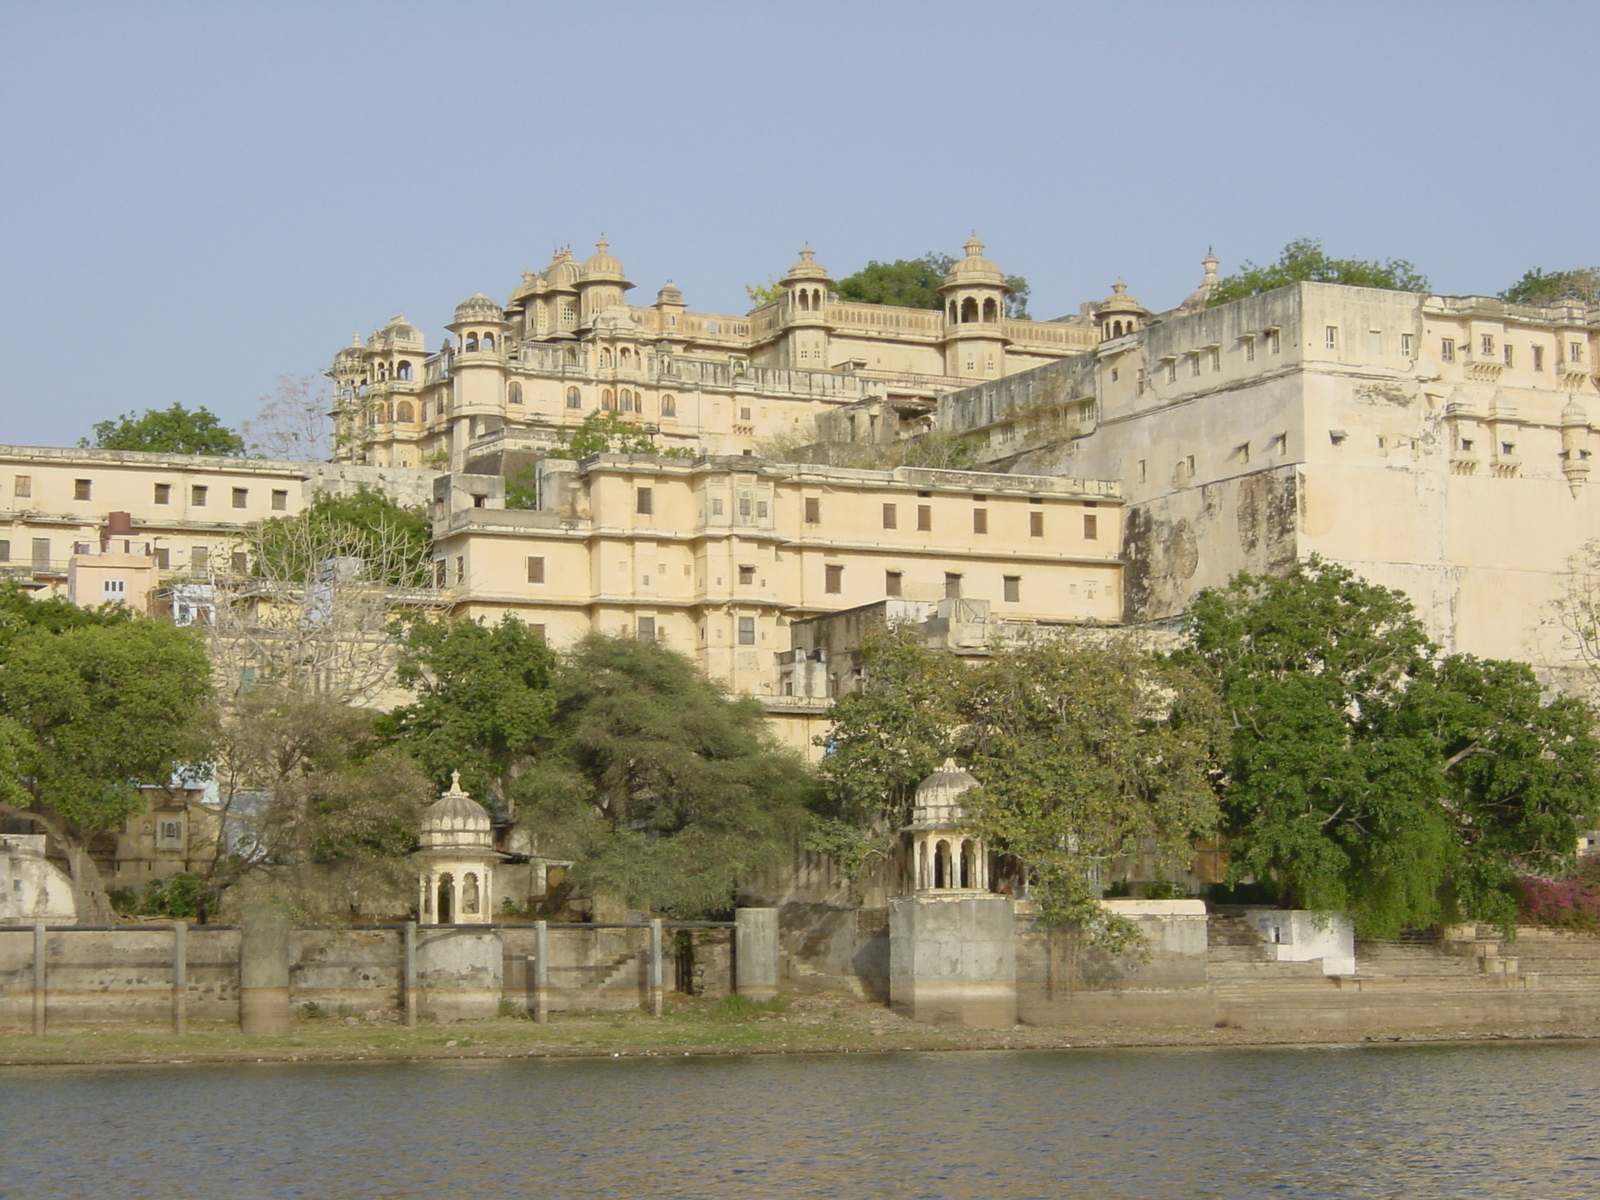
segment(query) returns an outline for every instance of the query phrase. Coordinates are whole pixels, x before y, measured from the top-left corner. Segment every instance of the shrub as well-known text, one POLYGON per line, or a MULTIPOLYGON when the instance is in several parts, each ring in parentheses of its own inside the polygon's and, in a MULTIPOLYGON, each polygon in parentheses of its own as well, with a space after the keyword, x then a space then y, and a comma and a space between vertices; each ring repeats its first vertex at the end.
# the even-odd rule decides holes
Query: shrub
POLYGON ((1600 859, 1590 859, 1583 862, 1563 881, 1526 877, 1521 880, 1522 895, 1518 921, 1524 925, 1600 935, 1600 859))

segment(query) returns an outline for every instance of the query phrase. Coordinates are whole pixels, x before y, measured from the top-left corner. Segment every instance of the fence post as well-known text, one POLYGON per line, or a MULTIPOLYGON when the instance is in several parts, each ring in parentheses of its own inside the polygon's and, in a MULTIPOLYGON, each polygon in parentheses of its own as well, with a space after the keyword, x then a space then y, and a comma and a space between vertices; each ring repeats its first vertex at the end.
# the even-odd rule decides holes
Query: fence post
POLYGON ((46 1030, 46 928, 44 922, 36 922, 33 927, 33 1032, 35 1036, 43 1036, 46 1030))
POLYGON ((174 921, 173 930, 172 996, 172 1012, 173 1034, 181 1038, 187 1034, 187 921, 174 921))
POLYGON ((738 994, 756 1001, 772 1000, 779 993, 779 924, 777 908, 738 908, 735 912, 735 989, 738 994))
POLYGON ((547 1023, 549 1018, 548 1009, 549 972, 548 967, 548 922, 542 919, 535 922, 535 954, 531 964, 533 975, 533 1015, 536 1023, 547 1023))
POLYGON ((402 943, 402 957, 401 1002, 405 1028, 415 1028, 417 1024, 416 983, 416 949, 417 921, 407 921, 404 927, 402 943))
POLYGON ((650 923, 649 998, 650 1014, 658 1017, 662 1015, 663 1003, 663 923, 661 918, 653 918, 650 923))

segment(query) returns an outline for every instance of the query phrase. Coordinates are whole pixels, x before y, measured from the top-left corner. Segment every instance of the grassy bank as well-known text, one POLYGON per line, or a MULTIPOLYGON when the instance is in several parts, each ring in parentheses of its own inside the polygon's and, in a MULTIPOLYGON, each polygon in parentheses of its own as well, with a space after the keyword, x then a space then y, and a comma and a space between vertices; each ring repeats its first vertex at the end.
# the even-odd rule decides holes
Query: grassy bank
POLYGON ((71 1028, 39 1038, 12 1031, 0 1033, 0 1065, 285 1061, 320 1062, 468 1058, 918 1051, 1340 1043, 1356 1041, 1425 1041, 1600 1037, 1600 1027, 1528 1026, 1473 1030, 1369 1031, 1360 1037, 1346 1033, 1119 1027, 983 1030, 921 1025, 901 1019, 882 1007, 836 998, 810 998, 764 1006, 675 999, 660 1019, 637 1013, 558 1013, 545 1025, 514 1018, 407 1029, 397 1023, 334 1017, 300 1019, 285 1037, 244 1037, 232 1026, 196 1025, 184 1039, 159 1029, 71 1028))

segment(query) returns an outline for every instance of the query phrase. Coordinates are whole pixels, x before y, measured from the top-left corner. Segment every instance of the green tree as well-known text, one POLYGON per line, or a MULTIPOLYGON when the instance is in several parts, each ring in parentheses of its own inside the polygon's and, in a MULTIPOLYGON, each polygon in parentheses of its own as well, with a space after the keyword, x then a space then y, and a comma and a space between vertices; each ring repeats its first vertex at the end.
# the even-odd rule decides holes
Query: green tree
POLYGON ((781 298, 784 292, 782 283, 770 277, 764 284, 746 285, 745 290, 753 308, 765 306, 781 298))
POLYGON ((82 438, 78 445, 97 449, 219 456, 239 456, 245 454, 245 442, 239 434, 221 424, 218 418, 204 407, 189 411, 177 402, 165 410, 147 409, 142 414, 128 413, 115 419, 94 423, 94 442, 82 438))
POLYGON ((971 674, 964 703, 969 763, 983 786, 964 802, 969 822, 996 849, 1016 856, 1026 867, 1043 917, 1052 924, 1075 924, 1094 944, 1123 949, 1138 942, 1138 930, 1099 905, 1105 869, 1117 858, 1150 851, 1171 870, 1181 869, 1193 856, 1195 842, 1214 835, 1220 818, 1213 777, 1223 730, 1213 688, 1194 666, 1162 661, 1125 644, 1097 640, 1046 640, 1000 653, 971 674))
POLYGON ((1430 286, 1426 277, 1417 273, 1412 263, 1401 259, 1391 259, 1383 262, 1332 258, 1323 251, 1320 240, 1307 238, 1289 242, 1276 262, 1262 266, 1248 260, 1243 263, 1239 272, 1223 277, 1209 299, 1209 305, 1213 306, 1299 282, 1308 281, 1425 293, 1430 286))
POLYGON ((320 492, 306 509, 294 516, 270 519, 255 527, 248 551, 254 573, 297 583, 316 580, 330 559, 361 560, 361 577, 401 586, 417 586, 425 576, 432 535, 431 520, 422 508, 404 508, 383 492, 363 484, 351 493, 320 492))
POLYGON ((535 767, 521 775, 512 788, 523 821, 541 833, 541 843, 574 859, 573 883, 591 895, 615 895, 636 906, 688 916, 728 910, 737 882, 784 859, 802 833, 814 781, 800 759, 772 744, 759 703, 728 699, 685 658, 653 643, 591 634, 562 656, 553 735, 535 767))
POLYGON ((549 457, 575 460, 599 453, 641 454, 675 458, 691 458, 695 452, 683 447, 662 448, 656 441, 653 432, 614 411, 596 410, 587 415, 558 448, 550 451, 549 457))
MULTIPOLYGON (((939 290, 956 260, 949 255, 931 251, 915 259, 887 262, 869 261, 867 266, 838 282, 837 293, 841 299, 856 302, 942 310, 944 302, 939 290)), ((1005 277, 1005 283, 1011 290, 1007 300, 1007 315, 1021 319, 1026 319, 1030 287, 1026 279, 1018 274, 1005 277)))
POLYGON ((528 768, 553 734, 556 658, 533 628, 508 614, 495 626, 469 620, 432 620, 416 616, 406 621, 399 680, 415 692, 416 700, 392 711, 385 728, 417 758, 440 787, 459 769, 466 790, 479 797, 506 796, 516 778, 528 768))
POLYGON ((178 770, 206 760, 209 752, 201 718, 210 689, 209 668, 203 648, 189 630, 109 611, 69 617, 58 602, 26 601, 8 587, 0 604, 0 812, 31 817, 43 826, 66 856, 80 919, 103 923, 111 913, 105 887, 90 852, 91 839, 140 811, 145 803, 138 785, 165 785, 178 770))
POLYGON ((1574 302, 1592 306, 1600 303, 1600 266, 1545 273, 1541 268, 1530 269, 1517 283, 1497 294, 1500 299, 1512 303, 1531 305, 1545 305, 1574 302))
POLYGON ((1468 918, 1507 922, 1514 910, 1512 873, 1518 864, 1549 863, 1572 851, 1578 826, 1594 812, 1595 745, 1573 701, 1544 702, 1526 667, 1437 655, 1404 593, 1367 583, 1347 568, 1313 559, 1279 578, 1239 575, 1226 588, 1203 591, 1192 604, 1193 650, 1218 684, 1230 729, 1222 799, 1232 869, 1273 887, 1289 906, 1350 914, 1359 932, 1379 936, 1468 918))

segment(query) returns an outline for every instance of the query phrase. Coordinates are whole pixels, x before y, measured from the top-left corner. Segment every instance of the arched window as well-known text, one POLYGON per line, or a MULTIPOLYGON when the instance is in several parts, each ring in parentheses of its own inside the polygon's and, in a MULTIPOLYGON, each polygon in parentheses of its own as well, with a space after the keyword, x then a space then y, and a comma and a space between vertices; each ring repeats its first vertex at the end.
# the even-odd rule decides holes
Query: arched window
POLYGON ((448 873, 444 873, 439 878, 437 886, 437 902, 436 907, 437 919, 440 924, 449 924, 454 923, 454 884, 452 876, 448 873))
POLYGON ((523 404, 522 384, 518 381, 511 381, 508 386, 508 403, 518 405, 523 404))
POLYGON ((396 420, 401 423, 410 424, 414 422, 414 410, 411 402, 401 401, 396 405, 396 420))
POLYGON ((975 887, 976 875, 973 843, 969 840, 963 840, 961 844, 959 871, 959 887, 963 889, 970 889, 975 887))
POLYGON ((634 411, 634 393, 629 389, 621 389, 619 399, 619 409, 623 412, 630 412, 634 411))
POLYGON ((613 367, 613 353, 608 347, 601 350, 601 364, 602 369, 608 369, 613 367))
POLYGON ((628 347, 623 347, 620 351, 620 365, 623 370, 631 370, 633 366, 633 357, 632 352, 628 347))
POLYGON ((662 417, 676 417, 676 404, 675 397, 669 394, 662 397, 660 405, 660 412, 662 417))
POLYGON ((602 409, 609 410, 615 410, 616 406, 616 402, 614 392, 610 389, 606 389, 602 391, 601 404, 602 409))
POLYGON ((473 352, 478 350, 478 339, 476 333, 469 333, 466 338, 463 347, 464 352, 473 352))
POLYGON ((812 297, 812 307, 814 311, 820 312, 822 308, 823 294, 820 290, 814 290, 812 297))
POLYGON ((477 915, 480 910, 480 899, 478 878, 476 874, 468 872, 463 879, 461 911, 463 915, 477 915))
POLYGON ((563 362, 567 365, 575 365, 577 362, 577 350, 575 346, 568 345, 563 348, 563 362))
POLYGON ((398 379, 404 381, 411 381, 413 377, 413 371, 412 364, 408 361, 401 361, 398 365, 396 374, 398 379))
POLYGON ((493 333, 487 332, 483 335, 482 342, 482 348, 486 351, 490 351, 494 349, 495 343, 495 338, 493 333))
POLYGON ((983 320, 986 322, 995 322, 998 317, 998 310, 996 302, 993 298, 989 298, 984 301, 983 310, 983 320))
POLYGON ((566 406, 571 409, 577 409, 582 407, 582 403, 580 390, 575 386, 567 388, 566 397, 566 406))
POLYGON ((966 297, 961 304, 961 323, 968 323, 975 322, 978 318, 978 307, 976 299, 972 297, 966 297))
POLYGON ((958 320, 958 312, 956 303, 953 299, 949 304, 949 313, 948 311, 949 320, 953 323, 958 320))
POLYGON ((935 847, 933 888, 944 889, 952 887, 951 876, 951 848, 949 842, 945 840, 939 840, 935 847))

